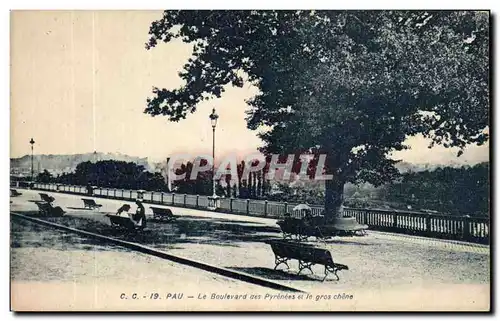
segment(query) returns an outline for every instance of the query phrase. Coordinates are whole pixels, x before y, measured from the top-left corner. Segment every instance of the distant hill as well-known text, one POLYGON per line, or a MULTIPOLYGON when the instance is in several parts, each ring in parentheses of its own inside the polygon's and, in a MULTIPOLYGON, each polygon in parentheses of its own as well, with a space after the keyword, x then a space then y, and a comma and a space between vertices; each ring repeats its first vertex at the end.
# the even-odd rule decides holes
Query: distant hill
MULTIPOLYGON (((145 166, 145 168, 149 170, 148 158, 135 157, 117 153, 86 153, 84 154, 62 155, 34 155, 34 172, 46 170, 56 175, 65 172, 72 172, 79 163, 87 161, 112 160, 131 162, 145 166)), ((31 168, 31 155, 26 155, 21 158, 10 158, 11 170, 11 174, 25 175, 29 175, 31 168)))
POLYGON ((472 166, 476 164, 473 164, 469 165, 457 162, 451 162, 444 164, 418 163, 410 163, 402 161, 398 163, 394 166, 399 170, 399 172, 403 174, 409 172, 419 172, 429 170, 427 171, 432 171, 438 168, 446 168, 444 167, 459 168, 465 166, 472 166))

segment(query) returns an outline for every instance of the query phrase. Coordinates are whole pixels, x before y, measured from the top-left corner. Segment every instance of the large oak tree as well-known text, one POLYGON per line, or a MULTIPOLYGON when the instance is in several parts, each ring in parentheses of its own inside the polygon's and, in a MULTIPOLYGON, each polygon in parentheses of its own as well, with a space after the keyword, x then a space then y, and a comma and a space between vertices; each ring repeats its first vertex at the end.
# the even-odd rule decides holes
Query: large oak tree
POLYGON ((178 75, 186 82, 182 87, 173 89, 154 88, 152 97, 148 98, 145 112, 153 116, 164 115, 172 121, 178 121, 195 111, 201 101, 221 96, 227 86, 241 87, 246 80, 259 89, 259 93, 248 102, 248 128, 269 128, 259 134, 265 143, 262 152, 284 154, 305 152, 327 154, 326 172, 335 178, 326 182, 325 208, 328 217, 337 217, 341 203, 344 184, 348 182, 367 181, 377 185, 390 180, 398 174, 388 156, 391 151, 405 149, 404 141, 410 136, 421 133, 435 144, 463 149, 469 144, 483 144, 488 140, 489 76, 489 13, 464 11, 186 11, 165 11, 161 19, 152 23, 147 48, 178 38, 193 45, 193 56, 178 75))

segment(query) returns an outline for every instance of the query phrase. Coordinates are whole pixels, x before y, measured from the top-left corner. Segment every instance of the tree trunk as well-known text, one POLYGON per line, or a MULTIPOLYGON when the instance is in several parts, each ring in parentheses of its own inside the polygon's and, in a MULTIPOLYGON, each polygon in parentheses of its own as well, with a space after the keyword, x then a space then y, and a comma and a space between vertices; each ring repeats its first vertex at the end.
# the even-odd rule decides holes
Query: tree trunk
POLYGON ((334 177, 332 180, 325 180, 325 217, 326 221, 331 221, 336 218, 343 217, 343 213, 342 212, 341 207, 343 200, 343 193, 345 182, 339 180, 334 177))

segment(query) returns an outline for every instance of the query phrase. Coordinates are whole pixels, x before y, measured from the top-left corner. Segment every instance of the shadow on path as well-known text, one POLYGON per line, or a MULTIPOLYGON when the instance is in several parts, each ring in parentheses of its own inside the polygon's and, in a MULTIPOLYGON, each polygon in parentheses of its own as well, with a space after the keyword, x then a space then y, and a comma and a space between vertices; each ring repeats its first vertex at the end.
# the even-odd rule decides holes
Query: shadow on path
MULTIPOLYGON (((175 244, 208 244, 239 247, 241 242, 263 242, 276 235, 280 229, 263 225, 258 225, 245 222, 214 218, 196 218, 194 219, 189 216, 182 216, 173 221, 167 222, 160 222, 152 220, 148 218, 145 230, 140 232, 133 231, 129 231, 125 229, 112 227, 106 217, 98 220, 86 217, 80 217, 73 215, 66 215, 62 217, 43 217, 39 215, 37 211, 15 211, 25 215, 35 217, 70 227, 120 239, 139 243, 153 247, 169 248, 173 248, 175 244)), ((83 214, 90 213, 86 210, 83 214)))
POLYGON ((116 246, 104 244, 98 240, 79 235, 74 233, 56 230, 51 229, 25 220, 14 218, 11 222, 11 230, 10 245, 12 249, 17 248, 45 248, 59 250, 77 250, 100 251, 122 251, 129 252, 130 250, 116 246))
MULTIPOLYGON (((238 271, 261 277, 268 279, 275 280, 291 280, 314 281, 322 282, 322 277, 316 275, 310 274, 303 274, 297 275, 297 271, 292 270, 288 271, 278 269, 278 270, 262 267, 227 267, 227 268, 238 271)), ((329 281, 328 279, 324 281, 329 281)))

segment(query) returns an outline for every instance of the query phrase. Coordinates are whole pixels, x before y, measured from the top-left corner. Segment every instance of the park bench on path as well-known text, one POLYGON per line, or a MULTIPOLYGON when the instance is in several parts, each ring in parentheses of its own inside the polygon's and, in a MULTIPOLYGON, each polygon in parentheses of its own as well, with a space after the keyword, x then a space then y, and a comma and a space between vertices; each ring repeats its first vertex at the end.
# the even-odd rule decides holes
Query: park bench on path
POLYGON ((99 210, 102 206, 101 204, 97 204, 94 199, 92 199, 82 198, 82 199, 84 203, 84 207, 92 210, 93 209, 97 209, 99 210))
POLYGON ((15 189, 10 189, 10 196, 15 197, 22 195, 23 194, 19 192, 15 189))
POLYGON ((62 211, 62 208, 58 206, 54 207, 50 204, 52 203, 36 201, 35 203, 38 207, 40 215, 48 217, 59 217, 64 215, 65 213, 63 209, 62 211))
POLYGON ((150 207, 153 213, 153 219, 160 219, 164 220, 164 219, 168 220, 172 220, 176 219, 176 216, 174 216, 171 210, 167 208, 151 207, 150 207))
POLYGON ((124 228, 130 231, 135 231, 144 229, 145 224, 137 225, 133 223, 127 213, 126 215, 122 215, 123 212, 128 212, 131 208, 132 207, 128 204, 123 204, 117 211, 114 215, 109 213, 104 215, 110 219, 111 226, 115 228, 120 227, 124 228))
POLYGON ((351 230, 352 226, 345 226, 350 230, 337 229, 335 225, 327 223, 325 223, 324 216, 312 216, 308 218, 303 218, 301 219, 287 216, 285 219, 277 221, 277 225, 279 225, 282 231, 284 240, 293 239, 294 235, 298 241, 307 241, 308 238, 313 236, 320 240, 324 241, 329 238, 336 236, 366 235, 366 230, 368 225, 357 224, 353 230, 351 230))
POLYGON ((45 193, 39 193, 40 197, 41 197, 42 201, 49 203, 51 203, 55 201, 55 198, 45 193))
POLYGON ((277 221, 277 225, 279 225, 281 229, 285 240, 289 239, 292 240, 294 235, 298 241, 307 241, 308 237, 314 236, 319 239, 323 240, 327 238, 324 234, 321 229, 321 225, 323 218, 322 216, 315 216, 317 217, 312 217, 310 222, 307 222, 303 219, 288 217, 283 220, 277 221))
POLYGON ((275 270, 280 264, 284 264, 289 268, 287 261, 294 259, 299 261, 299 268, 298 275, 303 269, 308 269, 313 273, 311 267, 316 264, 319 264, 324 266, 325 275, 322 281, 324 281, 329 273, 333 273, 339 281, 338 271, 343 270, 348 270, 348 266, 342 264, 334 263, 331 254, 328 250, 307 245, 279 240, 271 240, 266 243, 270 244, 275 256, 275 270))
POLYGON ((140 225, 137 225, 132 222, 128 216, 123 216, 115 214, 107 214, 104 216, 107 216, 110 220, 111 226, 116 228, 117 227, 121 227, 131 231, 143 230, 144 228, 144 224, 140 225))

